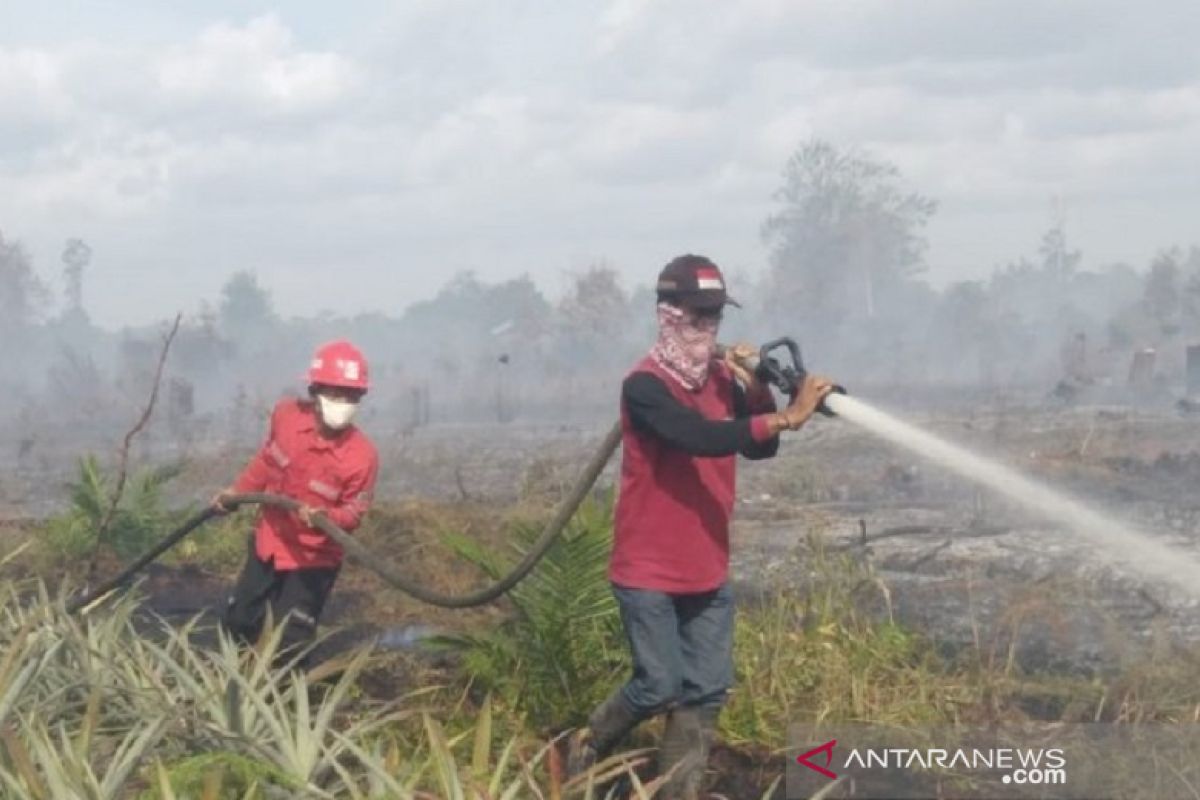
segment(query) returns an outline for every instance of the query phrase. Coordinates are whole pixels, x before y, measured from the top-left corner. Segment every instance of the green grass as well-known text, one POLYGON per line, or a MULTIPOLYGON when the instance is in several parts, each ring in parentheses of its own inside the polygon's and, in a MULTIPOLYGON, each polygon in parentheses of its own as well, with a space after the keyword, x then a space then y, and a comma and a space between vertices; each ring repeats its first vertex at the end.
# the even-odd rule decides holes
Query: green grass
POLYGON ((828 556, 817 546, 804 561, 810 577, 804 588, 764 588, 759 598, 740 611, 735 641, 736 686, 722 719, 722 732, 731 743, 784 746, 788 724, 812 721, 874 720, 883 722, 916 723, 953 719, 957 708, 971 697, 959 670, 939 660, 930 641, 896 624, 886 610, 890 599, 883 583, 865 566, 846 556, 828 556), (868 610, 883 606, 884 612, 868 610))
POLYGON ((180 797, 243 798, 264 798, 264 787, 285 783, 285 779, 268 764, 261 760, 230 751, 216 751, 189 755, 170 763, 156 762, 154 779, 150 787, 141 792, 138 800, 160 800, 173 794, 180 797))
POLYGON ((225 574, 236 574, 247 555, 247 538, 253 529, 256 509, 246 509, 211 521, 191 534, 178 545, 163 556, 162 562, 173 566, 192 565, 202 567, 213 572, 225 574))

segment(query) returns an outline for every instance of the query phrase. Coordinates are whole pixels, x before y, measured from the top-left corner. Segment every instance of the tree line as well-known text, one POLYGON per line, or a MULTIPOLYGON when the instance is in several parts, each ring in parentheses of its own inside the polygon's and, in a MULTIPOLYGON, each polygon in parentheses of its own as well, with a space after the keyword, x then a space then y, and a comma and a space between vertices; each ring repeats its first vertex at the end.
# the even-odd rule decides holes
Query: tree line
MULTIPOLYGON (((937 202, 910 187, 894 165, 864 152, 813 139, 800 145, 784 167, 773 211, 761 226, 770 261, 749 275, 736 275, 736 294, 746 308, 728 315, 725 338, 759 340, 784 334, 799 337, 812 366, 851 384, 876 387, 1006 388, 1045 393, 1064 377, 1095 385, 1121 383, 1132 352, 1155 347, 1164 380, 1179 378, 1185 345, 1200 337, 1200 248, 1164 247, 1148 265, 1092 264, 1070 242, 1061 219, 1032 234, 1030 251, 992 269, 989 277, 934 287, 926 280, 927 225, 937 212, 937 202)), ((570 419, 611 412, 618 379, 654 337, 652 280, 658 265, 647 265, 645 282, 627 287, 613 265, 598 261, 575 272, 563 297, 551 297, 528 274, 490 283, 469 272, 454 275, 432 299, 414 303, 397 315, 284 317, 251 268, 232 272, 219 294, 190 312, 172 353, 171 378, 187 388, 192 414, 225 414, 241 406, 250 415, 296 379, 314 344, 332 336, 351 336, 368 351, 380 390, 374 399, 397 425, 410 427, 430 420, 570 419)), ((54 295, 18 240, 0 235, 0 352, 6 364, 0 420, 51 414, 94 421, 140 397, 157 332, 149 328, 102 330, 87 317, 85 288, 89 273, 102 271, 87 244, 74 238, 64 246, 62 308, 52 312, 54 295)))

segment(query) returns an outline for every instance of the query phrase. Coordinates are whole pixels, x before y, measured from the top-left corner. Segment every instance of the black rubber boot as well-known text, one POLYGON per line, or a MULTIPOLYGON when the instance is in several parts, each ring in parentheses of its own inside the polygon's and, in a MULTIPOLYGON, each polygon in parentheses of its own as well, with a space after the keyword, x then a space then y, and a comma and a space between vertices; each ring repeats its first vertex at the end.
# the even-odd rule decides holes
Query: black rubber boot
POLYGON ((614 746, 642 720, 625 702, 622 693, 618 690, 596 709, 589 718, 588 726, 575 733, 570 740, 567 765, 568 777, 573 777, 586 771, 609 755, 614 746))
POLYGON ((659 756, 659 776, 673 772, 659 797, 663 800, 699 800, 702 796, 708 759, 715 733, 716 722, 720 712, 719 708, 685 707, 675 708, 668 716, 659 756))
POLYGON ((693 773, 703 770, 704 763, 700 760, 702 735, 700 715, 697 708, 682 706, 669 711, 659 752, 658 767, 659 777, 670 775, 659 796, 663 800, 693 800, 694 796, 690 797, 685 793, 685 787, 694 783, 693 773))
POLYGON ((705 780, 710 753, 716 737, 717 722, 721 711, 720 707, 707 707, 699 710, 700 722, 700 748, 699 767, 692 774, 689 782, 685 786, 685 797, 704 797, 703 790, 706 784, 705 780))

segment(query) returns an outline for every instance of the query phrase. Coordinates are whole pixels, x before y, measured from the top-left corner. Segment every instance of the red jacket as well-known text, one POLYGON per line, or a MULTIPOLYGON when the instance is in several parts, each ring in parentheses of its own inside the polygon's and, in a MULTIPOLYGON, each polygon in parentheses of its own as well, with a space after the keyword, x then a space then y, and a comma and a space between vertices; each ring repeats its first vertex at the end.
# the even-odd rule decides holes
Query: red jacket
POLYGON ((697 392, 688 391, 665 373, 652 359, 646 358, 631 372, 624 385, 621 412, 623 450, 609 576, 619 586, 676 593, 695 593, 716 589, 727 580, 729 557, 729 525, 735 500, 735 464, 738 453, 753 458, 772 458, 778 446, 778 436, 771 436, 764 413, 776 409, 769 392, 746 398, 725 365, 716 361, 705 385, 697 392), (646 381, 643 372, 655 376, 666 388, 646 381))
MULTIPOLYGON (((374 446, 358 428, 352 427, 333 438, 321 436, 312 402, 285 398, 273 408, 267 440, 238 478, 233 487, 238 493, 263 491, 282 494, 323 512, 332 522, 348 532, 357 528, 370 505, 378 471, 378 457, 374 446)), ((302 523, 294 513, 271 507, 262 507, 256 527, 256 554, 264 561, 273 559, 277 570, 338 566, 343 558, 342 548, 321 532, 302 523)))

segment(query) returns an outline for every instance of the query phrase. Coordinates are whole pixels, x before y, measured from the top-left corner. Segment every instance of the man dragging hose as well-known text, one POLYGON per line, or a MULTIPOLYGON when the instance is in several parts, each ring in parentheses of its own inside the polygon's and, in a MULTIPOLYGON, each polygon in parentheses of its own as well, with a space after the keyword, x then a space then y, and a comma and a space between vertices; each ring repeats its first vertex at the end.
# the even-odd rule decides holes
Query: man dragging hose
POLYGON ((736 456, 758 459, 774 457, 782 429, 798 430, 811 416, 832 388, 830 381, 810 375, 788 408, 778 413, 771 392, 738 362, 756 351, 745 344, 730 349, 724 360, 716 358, 717 333, 725 305, 739 305, 727 296, 721 271, 706 257, 686 254, 668 263, 657 280, 659 339, 623 382, 621 409, 623 456, 609 574, 632 655, 632 678, 591 714, 588 725, 571 740, 569 768, 576 775, 607 755, 616 743, 642 721, 665 711, 667 717, 659 764, 660 774, 675 770, 662 798, 699 798, 716 720, 733 680, 733 603, 728 582, 729 524, 734 502, 736 456))
POLYGON ((343 557, 342 548, 310 523, 318 513, 346 531, 357 528, 369 508, 378 470, 377 451, 367 436, 351 423, 368 386, 367 364, 360 351, 347 341, 336 341, 319 348, 308 371, 309 400, 284 399, 275 406, 265 442, 232 486, 214 497, 213 506, 222 511, 230 494, 268 492, 289 496, 303 505, 297 513, 266 506, 261 510, 244 567, 228 603, 222 624, 236 639, 252 642, 259 638, 269 607, 273 621, 282 626, 279 664, 314 641, 318 620, 337 577, 343 557))

